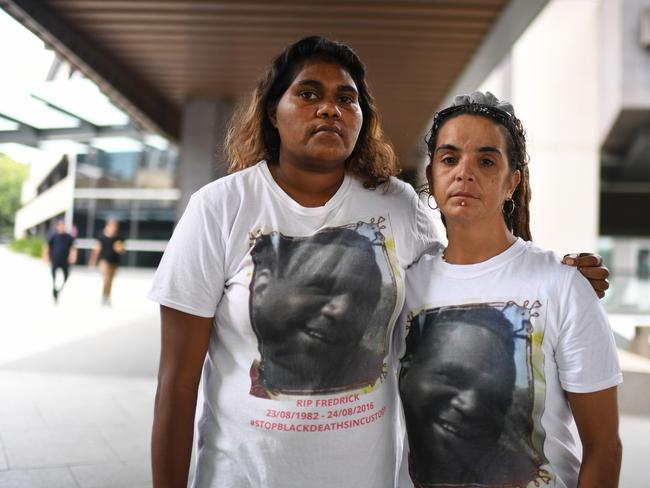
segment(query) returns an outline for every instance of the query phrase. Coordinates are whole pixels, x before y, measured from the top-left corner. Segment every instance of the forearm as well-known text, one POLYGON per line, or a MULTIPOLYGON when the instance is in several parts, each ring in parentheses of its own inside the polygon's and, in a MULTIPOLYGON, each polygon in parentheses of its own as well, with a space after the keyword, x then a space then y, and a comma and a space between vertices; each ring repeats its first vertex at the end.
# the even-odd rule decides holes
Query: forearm
POLYGON ((193 441, 194 419, 202 366, 207 352, 213 318, 198 317, 161 305, 161 355, 156 396, 152 437, 152 463, 154 488, 186 488, 193 441))
POLYGON ((618 484, 622 453, 622 447, 619 439, 617 438, 607 442, 603 442, 596 446, 583 446, 583 460, 581 466, 579 477, 578 488, 617 488, 618 484))
POLYGON ((159 382, 155 404, 151 447, 152 453, 153 488, 185 488, 187 484, 193 441, 194 419, 195 415, 197 394, 196 388, 184 388, 159 382))

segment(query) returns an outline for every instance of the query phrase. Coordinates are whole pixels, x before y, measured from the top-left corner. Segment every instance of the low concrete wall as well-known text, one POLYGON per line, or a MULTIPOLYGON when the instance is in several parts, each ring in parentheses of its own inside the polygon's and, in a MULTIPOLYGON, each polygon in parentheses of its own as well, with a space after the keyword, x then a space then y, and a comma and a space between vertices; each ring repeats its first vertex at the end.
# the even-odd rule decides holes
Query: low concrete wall
POLYGON ((623 372, 624 382, 619 388, 619 410, 621 414, 640 415, 650 417, 650 360, 642 356, 623 350, 619 350, 619 356, 623 372))
POLYGON ((624 382, 619 388, 619 410, 621 414, 641 415, 650 417, 650 373, 631 371, 624 371, 624 382))

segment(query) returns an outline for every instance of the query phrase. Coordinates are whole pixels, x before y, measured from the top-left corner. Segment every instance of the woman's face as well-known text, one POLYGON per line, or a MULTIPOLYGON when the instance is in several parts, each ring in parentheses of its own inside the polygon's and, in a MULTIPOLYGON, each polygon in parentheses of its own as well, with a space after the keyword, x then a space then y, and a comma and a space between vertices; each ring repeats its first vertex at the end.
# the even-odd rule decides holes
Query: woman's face
POLYGON ((320 61, 307 61, 280 99, 275 109, 270 111, 269 116, 279 133, 281 141, 279 155, 280 162, 300 167, 319 170, 330 169, 343 165, 354 149, 363 121, 357 86, 348 72, 337 63, 320 61))
POLYGON ((503 223, 502 210, 504 201, 511 197, 520 179, 520 173, 517 169, 513 174, 509 169, 506 137, 501 126, 485 117, 466 114, 455 117, 446 122, 438 132, 435 149, 430 168, 427 168, 429 188, 448 225, 456 222, 475 223, 482 221, 503 223))

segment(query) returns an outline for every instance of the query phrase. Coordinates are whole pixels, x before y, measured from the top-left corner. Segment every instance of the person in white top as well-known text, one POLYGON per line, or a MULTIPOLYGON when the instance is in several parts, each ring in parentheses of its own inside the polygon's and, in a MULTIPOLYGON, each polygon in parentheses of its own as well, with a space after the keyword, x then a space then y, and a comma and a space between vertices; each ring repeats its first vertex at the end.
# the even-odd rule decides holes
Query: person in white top
POLYGON ((573 268, 563 266, 553 254, 532 244, 528 221, 530 193, 524 130, 511 105, 487 93, 478 93, 457 97, 453 105, 437 113, 427 142, 430 160, 426 171, 430 192, 442 214, 449 244, 424 255, 407 273, 407 335, 399 382, 408 436, 408 474, 404 465, 402 486, 431 487, 514 487, 613 488, 617 486, 622 450, 618 434, 617 386, 622 380, 613 335, 604 312, 587 281, 573 268), (576 439, 571 428, 574 421, 580 438, 576 439))
POLYGON ((291 44, 277 57, 253 93, 250 103, 235 114, 226 143, 231 174, 205 186, 193 195, 168 244, 148 296, 161 305, 162 341, 152 440, 153 483, 156 488, 186 486, 193 439, 193 425, 199 381, 203 380, 194 487, 281 488, 392 488, 398 483, 403 444, 397 388, 400 343, 393 340, 395 325, 404 303, 405 269, 438 241, 430 214, 411 187, 394 177, 399 170, 393 150, 383 135, 361 61, 348 46, 314 36, 291 44))
POLYGON ((149 297, 161 304, 162 346, 152 440, 153 486, 178 487, 187 485, 198 383, 203 369, 195 487, 280 488, 395 487, 402 448, 396 379, 399 360, 391 337, 404 302, 404 270, 438 240, 428 211, 411 186, 393 177, 398 171, 395 155, 382 134, 374 102, 366 86, 363 66, 351 48, 316 36, 290 45, 277 59, 255 91, 250 104, 236 115, 227 141, 233 174, 208 184, 193 195, 169 243, 155 277, 149 297))

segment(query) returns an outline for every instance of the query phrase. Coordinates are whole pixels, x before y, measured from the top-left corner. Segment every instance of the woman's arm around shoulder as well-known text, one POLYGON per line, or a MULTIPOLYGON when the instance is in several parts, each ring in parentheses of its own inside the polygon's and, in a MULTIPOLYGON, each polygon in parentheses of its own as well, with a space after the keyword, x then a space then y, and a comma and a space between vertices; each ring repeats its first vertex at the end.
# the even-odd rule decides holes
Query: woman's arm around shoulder
POLYGON ((161 353, 155 402, 151 449, 152 453, 153 484, 154 488, 169 488, 186 487, 192 448, 195 410, 202 367, 207 352, 213 319, 189 314, 161 305, 161 353))

